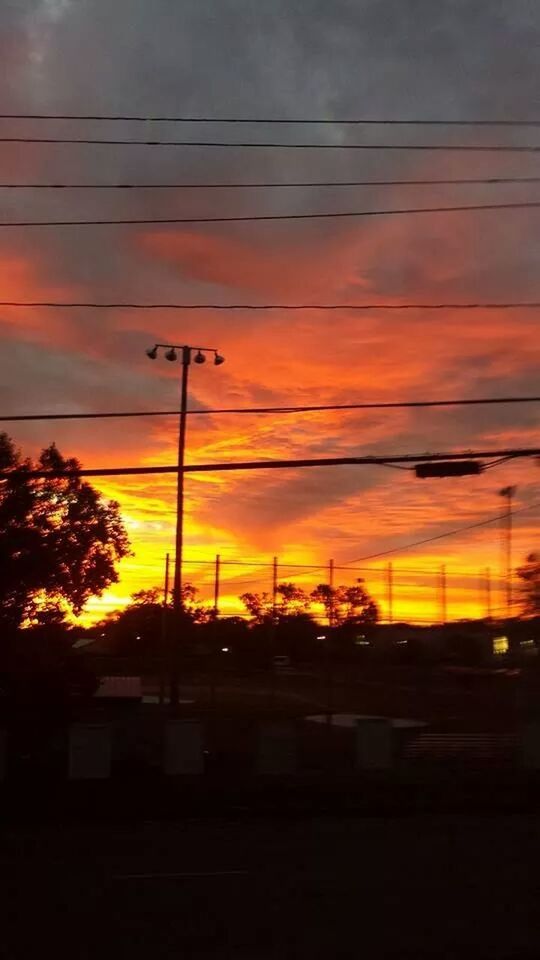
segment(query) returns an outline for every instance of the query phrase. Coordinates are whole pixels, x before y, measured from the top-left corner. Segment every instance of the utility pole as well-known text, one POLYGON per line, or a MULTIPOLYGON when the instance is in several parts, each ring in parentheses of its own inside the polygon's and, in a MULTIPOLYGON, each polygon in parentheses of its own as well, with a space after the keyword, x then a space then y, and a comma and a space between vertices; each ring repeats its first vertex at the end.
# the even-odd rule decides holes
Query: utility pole
POLYGON ((517 488, 510 485, 500 490, 500 495, 506 499, 506 509, 503 521, 505 552, 506 607, 507 618, 511 618, 512 612, 513 593, 512 586, 512 544, 513 522, 513 501, 517 488))
POLYGON ((442 564, 440 570, 440 597, 441 619, 443 626, 447 621, 447 591, 446 568, 445 564, 442 564))
POLYGON ((191 362, 191 347, 183 346, 182 351, 182 363, 178 453, 177 504, 176 515, 175 550, 175 559, 173 589, 173 604, 175 613, 179 615, 183 608, 182 583, 183 551, 184 516, 184 472, 187 420, 188 375, 191 362))
POLYGON ((329 626, 331 629, 334 625, 334 560, 330 558, 329 565, 328 575, 330 592, 329 601, 328 620, 329 626))
POLYGON ((177 470, 175 553, 173 587, 173 611, 177 635, 171 649, 170 701, 172 706, 177 706, 179 701, 178 635, 180 631, 183 608, 182 583, 184 526, 184 475, 187 421, 187 405, 189 369, 192 361, 202 365, 206 360, 206 354, 213 354, 215 367, 224 363, 224 358, 213 348, 158 343, 146 351, 148 358, 155 361, 161 348, 165 351, 165 359, 171 362, 177 361, 180 354, 182 371, 181 375, 177 470))
POLYGON ((217 618, 219 611, 220 582, 220 556, 221 555, 217 554, 215 560, 214 594, 214 609, 215 617, 217 618))
POLYGON ((165 675, 164 666, 167 650, 167 644, 169 635, 168 628, 168 605, 169 591, 170 569, 170 554, 167 552, 165 560, 165 568, 161 628, 161 649, 159 702, 162 705, 165 699, 165 675))
POLYGON ((275 555, 273 559, 272 572, 272 612, 273 622, 275 626, 276 613, 277 611, 277 599, 278 577, 278 559, 275 555))
POLYGON ((389 562, 387 568, 387 595, 388 617, 388 621, 391 625, 393 622, 393 566, 392 562, 389 562))
POLYGON ((492 617, 492 611, 491 588, 491 568, 487 567, 485 571, 484 588, 485 586, 485 600, 486 618, 491 621, 492 617))

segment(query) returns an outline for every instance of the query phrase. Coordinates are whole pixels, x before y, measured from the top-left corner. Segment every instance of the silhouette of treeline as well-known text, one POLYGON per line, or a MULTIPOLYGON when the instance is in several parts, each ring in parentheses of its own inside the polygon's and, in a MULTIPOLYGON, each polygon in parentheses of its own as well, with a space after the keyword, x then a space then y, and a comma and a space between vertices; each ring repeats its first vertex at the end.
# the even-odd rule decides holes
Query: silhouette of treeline
MULTIPOLYGON (((221 668, 270 667, 274 656, 287 655, 293 663, 321 663, 379 659, 386 662, 410 663, 448 660, 463 663, 485 663, 493 656, 493 638, 502 632, 509 637, 510 656, 521 654, 523 645, 528 654, 536 650, 535 639, 539 634, 540 618, 514 619, 503 623, 486 620, 465 620, 444 625, 421 626, 405 623, 381 624, 375 615, 367 594, 361 584, 349 589, 361 589, 365 603, 351 610, 344 604, 334 612, 334 626, 322 625, 309 610, 303 609, 294 584, 283 584, 275 609, 271 598, 262 594, 244 599, 248 616, 216 617, 214 608, 198 604, 198 591, 190 584, 185 585, 180 623, 172 608, 164 608, 159 589, 139 591, 125 609, 111 613, 104 621, 87 631, 89 653, 96 656, 121 658, 138 670, 152 672, 157 661, 167 658, 175 643, 186 666, 221 668)), ((313 593, 319 594, 320 585, 313 593)))
MULTIPOLYGON (((422 647, 439 648, 433 637, 482 633, 493 635, 494 624, 478 621, 479 627, 460 628, 454 624, 442 631, 417 627, 380 625, 378 608, 361 579, 346 587, 320 583, 310 593, 294 582, 279 583, 275 594, 246 592, 240 598, 247 614, 243 617, 218 618, 216 610, 200 601, 197 589, 188 583, 183 589, 181 615, 164 605, 159 589, 138 591, 127 608, 113 613, 98 627, 87 632, 71 625, 69 617, 82 611, 87 601, 118 581, 117 563, 129 553, 129 543, 117 503, 107 500, 87 482, 75 477, 54 477, 52 473, 79 469, 78 460, 64 457, 53 443, 43 450, 36 461, 24 457, 7 434, 0 434, 0 469, 9 475, 0 484, 0 672, 23 660, 28 673, 40 670, 47 651, 63 660, 76 637, 90 640, 89 648, 121 656, 166 657, 174 645, 193 657, 225 649, 237 660, 267 663, 273 655, 286 654, 296 660, 367 655, 375 650, 411 656, 422 647), (34 467, 50 472, 52 476, 34 480, 29 474, 34 467)), ((540 613, 540 555, 532 552, 517 572, 523 584, 523 613, 530 618, 540 613)))

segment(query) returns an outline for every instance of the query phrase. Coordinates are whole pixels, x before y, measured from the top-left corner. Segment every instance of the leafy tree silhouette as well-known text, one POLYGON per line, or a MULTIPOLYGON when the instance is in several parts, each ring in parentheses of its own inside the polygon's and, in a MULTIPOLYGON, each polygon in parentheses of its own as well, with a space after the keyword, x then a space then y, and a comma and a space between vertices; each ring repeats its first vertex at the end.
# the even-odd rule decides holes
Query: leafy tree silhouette
POLYGON ((272 596, 267 592, 258 593, 252 592, 246 592, 239 597, 252 619, 253 623, 258 624, 269 622, 275 617, 278 621, 282 618, 304 614, 308 611, 310 604, 310 597, 302 588, 291 582, 285 582, 277 585, 275 611, 272 596))
POLYGON ((10 437, 4 433, 0 435, 0 469, 7 472, 7 479, 0 482, 0 625, 3 630, 15 630, 26 621, 40 622, 40 617, 61 619, 61 611, 69 608, 77 615, 91 596, 100 595, 110 584, 118 581, 116 563, 129 553, 129 543, 117 502, 105 500, 90 484, 76 477, 51 477, 32 479, 28 474, 32 468, 54 471, 79 469, 80 465, 76 459, 65 459, 54 444, 44 449, 35 464, 21 456, 10 437))
POLYGON ((523 581, 522 590, 525 603, 524 608, 525 615, 540 615, 540 553, 536 552, 532 552, 526 558, 525 562, 517 571, 517 576, 523 581))
POLYGON ((311 593, 311 599, 316 602, 322 604, 328 617, 335 626, 346 624, 376 624, 379 615, 377 606, 363 585, 363 579, 359 578, 352 586, 339 586, 335 588, 326 583, 319 584, 311 593))

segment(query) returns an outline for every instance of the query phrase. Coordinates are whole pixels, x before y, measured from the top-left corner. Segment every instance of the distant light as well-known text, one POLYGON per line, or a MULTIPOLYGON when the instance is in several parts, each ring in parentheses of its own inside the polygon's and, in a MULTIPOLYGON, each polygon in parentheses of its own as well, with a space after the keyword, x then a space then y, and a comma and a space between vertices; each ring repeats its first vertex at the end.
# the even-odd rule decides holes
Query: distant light
POLYGON ((153 346, 155 347, 146 350, 146 354, 148 358, 154 360, 157 358, 158 352, 157 346, 153 346))
POLYGON ((174 347, 172 347, 166 351, 165 356, 165 357, 168 361, 173 362, 177 360, 177 353, 174 347))
POLYGON ((230 647, 222 647, 221 650, 224 654, 225 653, 229 652, 230 647))
POLYGON ((141 640, 141 636, 140 635, 136 635, 136 639, 135 637, 136 640, 141 640))
POLYGON ((524 640, 520 641, 520 646, 523 647, 530 648, 535 646, 535 641, 531 639, 527 639, 529 640, 524 640))
POLYGON ((408 641, 404 639, 400 640, 395 641, 397 645, 407 645, 408 641))
POLYGON ((327 636, 325 635, 320 635, 315 638, 318 640, 326 640, 327 638, 327 636))
POLYGON ((499 655, 503 655, 507 653, 509 649, 509 642, 507 636, 499 636, 493 638, 492 644, 493 654, 498 656, 499 655))
POLYGON ((202 364, 206 362, 206 358, 203 353, 199 350, 196 354, 194 358, 194 362, 198 364, 202 364))
POLYGON ((225 358, 221 355, 217 353, 216 353, 214 357, 214 364, 217 366, 221 365, 225 362, 225 358))

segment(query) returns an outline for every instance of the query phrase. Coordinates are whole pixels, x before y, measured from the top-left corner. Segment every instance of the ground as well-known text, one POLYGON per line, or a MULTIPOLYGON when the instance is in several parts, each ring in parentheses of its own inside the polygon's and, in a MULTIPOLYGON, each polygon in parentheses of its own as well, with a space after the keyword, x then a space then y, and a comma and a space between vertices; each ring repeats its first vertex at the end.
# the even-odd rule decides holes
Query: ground
MULTIPOLYGON (((324 712, 328 710, 418 718, 447 729, 488 730, 509 730, 515 727, 517 709, 524 706, 525 674, 506 669, 488 674, 481 671, 466 673, 452 673, 440 666, 422 666, 367 664, 337 665, 330 671, 309 665, 278 674, 267 672, 232 671, 228 674, 207 676, 184 672, 181 685, 181 697, 200 706, 211 706, 224 716, 239 709, 254 711, 277 711, 295 715, 324 712)), ((147 692, 157 693, 157 681, 146 681, 147 692)), ((535 671, 532 675, 537 686, 540 700, 540 678, 535 671)))
POLYGON ((2 940, 6 958, 21 960, 45 953, 81 958, 164 958, 204 957, 273 960, 279 958, 415 958, 473 958, 477 960, 526 960, 538 956, 537 865, 540 853, 540 817, 471 817, 350 818, 340 822, 333 817, 308 819, 192 820, 174 823, 132 822, 14 828, 3 834, 1 862, 5 884, 2 940))

